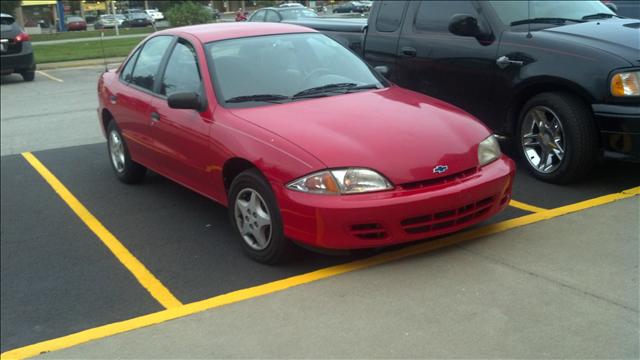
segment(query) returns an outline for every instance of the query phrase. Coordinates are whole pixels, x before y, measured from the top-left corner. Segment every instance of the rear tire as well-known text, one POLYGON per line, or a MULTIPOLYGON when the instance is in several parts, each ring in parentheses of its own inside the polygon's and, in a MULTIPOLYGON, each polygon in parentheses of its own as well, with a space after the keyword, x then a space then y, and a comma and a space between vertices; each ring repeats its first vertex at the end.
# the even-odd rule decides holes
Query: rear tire
POLYGON ((552 183, 565 184, 576 181, 586 176, 597 162, 599 148, 598 135, 591 111, 581 99, 569 93, 559 92, 550 92, 537 95, 529 100, 522 109, 518 125, 518 138, 517 145, 519 152, 531 174, 541 180, 552 183))
POLYGON ((121 181, 128 184, 133 184, 141 182, 144 179, 147 169, 143 166, 133 161, 130 156, 127 146, 121 133, 114 120, 111 120, 107 128, 107 143, 109 160, 116 176, 121 181))
POLYGON ((230 218, 233 228, 241 242, 243 249, 248 256, 261 263, 270 264, 282 263, 289 259, 293 251, 293 245, 284 235, 282 220, 275 196, 268 182, 257 169, 249 169, 238 175, 233 181, 230 187, 228 209, 230 218))
POLYGON ((35 78, 35 71, 33 70, 26 70, 28 71, 23 71, 20 73, 24 81, 27 82, 33 81, 35 78))

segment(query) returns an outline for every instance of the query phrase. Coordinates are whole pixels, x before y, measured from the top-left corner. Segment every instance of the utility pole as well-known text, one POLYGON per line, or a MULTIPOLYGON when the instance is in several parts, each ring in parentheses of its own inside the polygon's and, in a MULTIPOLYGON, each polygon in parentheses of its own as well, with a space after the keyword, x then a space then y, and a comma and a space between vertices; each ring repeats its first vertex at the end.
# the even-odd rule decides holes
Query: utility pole
POLYGON ((112 16, 113 15, 115 22, 115 30, 116 36, 119 36, 119 27, 118 22, 116 16, 116 10, 115 1, 113 0, 111 0, 109 4, 108 2, 108 7, 111 12, 112 16))

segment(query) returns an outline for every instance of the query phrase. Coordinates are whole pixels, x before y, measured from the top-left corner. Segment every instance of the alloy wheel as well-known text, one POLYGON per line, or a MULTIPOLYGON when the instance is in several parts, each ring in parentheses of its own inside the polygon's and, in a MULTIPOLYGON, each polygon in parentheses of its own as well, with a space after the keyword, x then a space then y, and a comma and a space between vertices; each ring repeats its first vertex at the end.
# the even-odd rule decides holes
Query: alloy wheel
POLYGON ((271 240, 271 217, 265 201, 258 192, 250 188, 246 188, 239 192, 236 198, 235 205, 235 222, 241 235, 246 243, 253 249, 260 251, 267 248, 271 240))
POLYGON ((556 171, 560 166, 565 158, 566 146, 563 126, 559 118, 550 108, 543 106, 535 106, 528 111, 525 116, 522 125, 521 134, 522 132, 521 141, 525 157, 533 169, 541 173, 547 174, 556 171))
POLYGON ((125 165, 125 157, 124 146, 121 138, 117 131, 111 131, 109 138, 109 151, 111 160, 113 165, 117 172, 123 172, 125 165))

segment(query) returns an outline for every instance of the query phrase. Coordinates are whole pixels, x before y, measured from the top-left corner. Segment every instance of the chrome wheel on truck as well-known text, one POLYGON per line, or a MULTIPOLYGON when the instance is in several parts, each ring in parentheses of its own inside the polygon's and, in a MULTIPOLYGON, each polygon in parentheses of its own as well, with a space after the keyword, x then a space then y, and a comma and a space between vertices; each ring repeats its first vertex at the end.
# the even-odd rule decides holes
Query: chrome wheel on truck
POLYGON ((572 94, 563 92, 549 92, 539 94, 531 98, 522 109, 518 129, 518 145, 520 153, 533 176, 545 181, 555 183, 568 183, 582 178, 592 169, 596 162, 599 150, 597 130, 590 110, 583 100, 572 94))

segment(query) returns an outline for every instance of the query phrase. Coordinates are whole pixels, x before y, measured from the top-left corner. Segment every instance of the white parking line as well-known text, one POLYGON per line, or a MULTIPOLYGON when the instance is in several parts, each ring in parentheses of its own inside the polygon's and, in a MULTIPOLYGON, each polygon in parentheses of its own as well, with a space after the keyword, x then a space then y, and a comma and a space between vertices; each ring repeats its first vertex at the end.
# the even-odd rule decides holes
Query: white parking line
POLYGON ((42 75, 52 80, 62 83, 64 82, 63 80, 53 76, 43 71, 39 71, 38 69, 37 73, 42 75))

